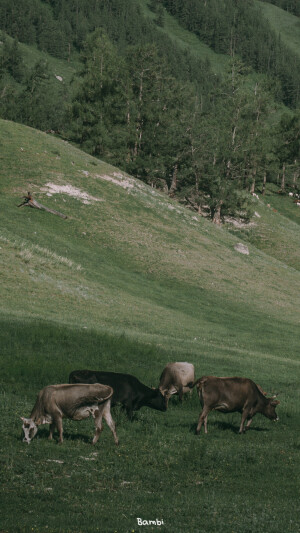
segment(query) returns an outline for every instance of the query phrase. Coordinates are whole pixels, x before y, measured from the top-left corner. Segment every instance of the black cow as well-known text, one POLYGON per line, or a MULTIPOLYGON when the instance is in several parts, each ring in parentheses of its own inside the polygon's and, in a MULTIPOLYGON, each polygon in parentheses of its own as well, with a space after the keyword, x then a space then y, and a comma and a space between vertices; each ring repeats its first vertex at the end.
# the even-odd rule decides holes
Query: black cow
POLYGON ((81 370, 71 371, 69 378, 69 383, 99 383, 111 386, 114 391, 111 405, 113 406, 119 403, 125 408, 128 416, 131 420, 134 412, 145 406, 162 411, 166 411, 167 407, 167 400, 161 393, 159 389, 152 389, 140 382, 137 378, 130 374, 101 371, 81 370))

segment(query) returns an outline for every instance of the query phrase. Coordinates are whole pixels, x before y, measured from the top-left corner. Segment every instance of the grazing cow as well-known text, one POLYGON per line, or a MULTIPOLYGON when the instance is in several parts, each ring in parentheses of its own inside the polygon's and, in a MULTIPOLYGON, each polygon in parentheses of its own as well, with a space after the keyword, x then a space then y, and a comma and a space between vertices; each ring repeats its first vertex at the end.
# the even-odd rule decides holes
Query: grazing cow
POLYGON ((56 426, 59 432, 59 442, 63 443, 63 433, 62 418, 65 417, 74 420, 81 420, 89 417, 91 414, 95 421, 96 432, 92 444, 96 443, 102 430, 102 417, 104 417, 114 436, 115 443, 118 444, 118 439, 115 429, 115 424, 111 416, 110 410, 111 400, 113 393, 113 389, 109 386, 100 384, 88 385, 78 385, 62 384, 60 385, 51 385, 44 388, 39 392, 38 397, 29 418, 20 417, 23 422, 24 439, 22 440, 29 444, 37 432, 39 425, 50 423, 50 429, 49 439, 52 440, 53 432, 56 426))
POLYGON ((161 393, 159 389, 152 389, 143 384, 135 377, 129 374, 101 371, 77 370, 70 373, 69 378, 69 383, 95 383, 100 382, 113 387, 114 392, 112 398, 112 406, 120 402, 126 410, 128 417, 132 419, 133 412, 138 410, 144 406, 165 412, 167 408, 167 403, 165 398, 161 393))
POLYGON ((168 403, 168 401, 171 395, 175 394, 179 394, 179 400, 182 401, 183 394, 191 391, 195 380, 195 376, 194 365, 186 362, 175 362, 167 364, 162 373, 160 377, 159 389, 166 398, 168 403))
POLYGON ((275 410, 276 406, 281 403, 273 398, 266 398, 262 392, 261 387, 257 386, 251 379, 238 377, 227 377, 203 376, 194 383, 197 387, 198 395, 203 409, 200 415, 196 432, 198 435, 204 422, 205 433, 207 433, 207 416, 211 410, 217 410, 224 413, 234 412, 238 412, 242 413, 242 417, 239 432, 242 433, 249 428, 253 418, 256 413, 260 413, 272 420, 279 420, 275 410), (246 428, 243 427, 246 419, 248 420, 246 428))

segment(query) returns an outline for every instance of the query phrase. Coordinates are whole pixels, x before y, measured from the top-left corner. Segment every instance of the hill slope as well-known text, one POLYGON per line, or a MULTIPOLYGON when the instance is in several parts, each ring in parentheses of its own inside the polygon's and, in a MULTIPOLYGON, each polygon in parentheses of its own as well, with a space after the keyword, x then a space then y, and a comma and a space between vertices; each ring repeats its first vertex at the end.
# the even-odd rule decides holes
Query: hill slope
MULTIPOLYGON (((197 58, 203 61, 208 60, 210 63, 212 70, 217 74, 224 74, 227 68, 228 70, 229 57, 224 54, 217 54, 208 46, 204 43, 193 33, 187 30, 180 25, 176 18, 169 14, 166 9, 163 9, 164 22, 162 27, 157 26, 157 30, 167 35, 174 43, 176 45, 185 50, 186 50, 197 58)), ((149 7, 149 2, 146 0, 139 0, 143 14, 146 19, 155 20, 156 16, 149 7)))
POLYGON ((260 5, 263 15, 269 22, 273 30, 275 30, 280 36, 285 45, 292 51, 300 57, 300 23, 298 17, 268 2, 261 1, 256 3, 260 5))
POLYGON ((208 335, 212 340, 221 339, 221 345, 264 346, 264 327, 281 328, 286 336, 296 322, 294 289, 298 274, 292 269, 253 248, 248 256, 240 255, 234 248, 237 238, 190 213, 154 190, 111 167, 79 151, 68 144, 37 131, 7 122, 1 122, 2 161, 1 230, 2 249, 1 254, 4 279, 5 295, 1 302, 2 313, 22 317, 41 317, 59 322, 126 332, 153 340, 161 334, 172 344, 174 339, 189 341, 208 335), (19 199, 29 189, 38 201, 67 215, 67 220, 29 208, 16 208, 19 199), (253 338, 249 337, 249 324, 251 320, 258 328, 253 338), (239 315, 239 334, 233 319, 239 315), (31 298, 21 297, 29 289, 31 298))

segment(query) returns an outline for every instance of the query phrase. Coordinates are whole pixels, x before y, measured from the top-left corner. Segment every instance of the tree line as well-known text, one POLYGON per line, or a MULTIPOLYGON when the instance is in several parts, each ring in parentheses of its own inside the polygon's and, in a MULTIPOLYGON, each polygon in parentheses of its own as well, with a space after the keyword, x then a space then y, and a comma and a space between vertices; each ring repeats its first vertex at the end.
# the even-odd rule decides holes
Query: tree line
POLYGON ((300 4, 298 0, 264 0, 267 2, 275 5, 286 11, 299 17, 300 15, 300 4))
POLYGON ((239 55, 243 61, 257 72, 264 73, 277 83, 274 92, 277 99, 283 101, 287 106, 298 107, 300 102, 300 59, 283 44, 281 40, 271 28, 268 22, 262 15, 258 5, 251 0, 225 0, 207 0, 203 1, 185 0, 155 0, 158 6, 163 5, 172 15, 176 17, 182 26, 194 33, 217 53, 221 53, 232 56, 239 55))
MULTIPOLYGON (((61 136, 75 143, 88 152, 120 168, 153 186, 161 189, 219 224, 227 214, 249 219, 252 209, 249 192, 260 191, 264 193, 266 181, 276 181, 284 191, 287 187, 298 187, 299 163, 299 137, 300 121, 299 110, 289 111, 277 122, 269 118, 277 114, 276 91, 287 91, 282 84, 279 89, 271 74, 250 76, 251 67, 237 52, 238 34, 230 34, 235 47, 226 73, 222 78, 214 74, 208 61, 201 61, 180 49, 157 29, 157 24, 163 24, 162 5, 152 0, 150 5, 157 15, 155 23, 146 24, 135 1, 125 3, 120 0, 83 2, 79 0, 39 2, 35 0, 33 5, 42 7, 52 14, 53 20, 60 20, 62 13, 71 11, 70 32, 64 32, 65 60, 76 50, 80 53, 81 67, 76 76, 73 89, 58 84, 54 92, 49 80, 49 69, 45 62, 39 61, 30 68, 25 67, 16 36, 20 30, 16 16, 15 39, 4 38, 0 56, 0 116, 41 129, 59 130, 61 136), (100 28, 94 30, 99 12, 102 16, 100 28), (94 21, 90 16, 90 9, 94 9, 94 21)), ((198 7, 211 5, 218 0, 194 1, 196 19, 198 7)), ((187 1, 185 18, 191 22, 192 5, 187 1)), ((9 9, 14 8, 11 4, 6 11, 5 25, 9 27, 9 9)), ((223 39, 217 39, 221 48, 227 40, 226 34, 223 39)), ((233 0, 218 3, 227 6, 234 4, 233 0)), ((173 0, 173 10, 182 4, 173 0)), ((18 13, 18 0, 13 5, 18 13)), ((0 0, 0 14, 4 3, 0 0)))
POLYGON ((240 59, 232 57, 226 76, 209 91, 209 98, 204 104, 196 84, 179 81, 174 77, 166 59, 153 44, 130 46, 123 57, 102 29, 90 34, 82 55, 83 67, 78 91, 73 100, 69 110, 69 125, 68 138, 90 153, 115 165, 153 186, 161 188, 219 223, 225 215, 236 214, 247 219, 251 214, 251 203, 248 195, 258 187, 263 191, 267 180, 280 174, 280 185, 284 191, 286 185, 296 186, 299 167, 299 144, 300 112, 285 114, 275 128, 270 122, 269 117, 276 109, 263 77, 249 83, 248 68, 240 59))

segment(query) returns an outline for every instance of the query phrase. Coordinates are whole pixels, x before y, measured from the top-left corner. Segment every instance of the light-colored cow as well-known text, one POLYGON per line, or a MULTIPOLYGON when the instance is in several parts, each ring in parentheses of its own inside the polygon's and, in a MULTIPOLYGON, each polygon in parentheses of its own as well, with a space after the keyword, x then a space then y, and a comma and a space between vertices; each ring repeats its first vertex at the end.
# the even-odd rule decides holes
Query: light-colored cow
POLYGON ((184 362, 174 362, 166 365, 160 377, 159 389, 168 401, 171 395, 178 394, 181 402, 183 395, 187 392, 191 392, 195 378, 195 374, 194 365, 190 363, 184 362))
POLYGON ((93 384, 71 384, 51 385, 44 388, 39 392, 36 402, 29 418, 21 418, 23 425, 24 436, 23 440, 29 444, 36 434, 39 425, 50 423, 50 430, 49 439, 52 440, 55 427, 59 430, 59 442, 63 443, 63 431, 62 418, 65 417, 74 420, 82 420, 89 417, 91 414, 94 419, 96 431, 93 440, 93 445, 97 442, 103 428, 102 417, 104 417, 114 436, 115 443, 118 444, 118 438, 115 429, 115 424, 110 413, 111 399, 113 392, 113 388, 99 383, 93 384))

